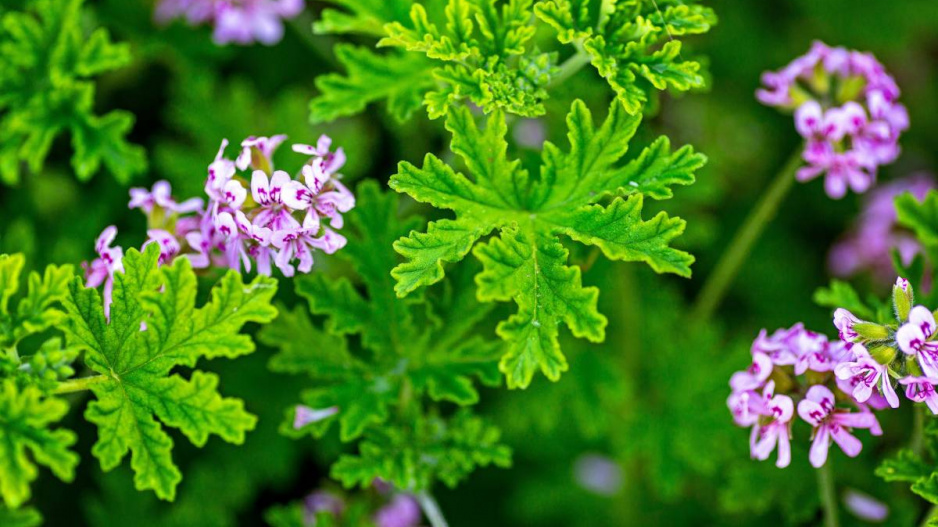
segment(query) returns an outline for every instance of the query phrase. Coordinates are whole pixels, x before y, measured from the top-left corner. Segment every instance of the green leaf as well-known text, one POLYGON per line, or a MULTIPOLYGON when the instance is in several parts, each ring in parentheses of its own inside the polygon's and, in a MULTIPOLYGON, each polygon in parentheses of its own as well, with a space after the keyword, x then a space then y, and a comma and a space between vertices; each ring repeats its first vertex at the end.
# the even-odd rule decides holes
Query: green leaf
POLYGON ((932 262, 938 262, 938 192, 931 190, 922 202, 917 201, 913 194, 909 192, 904 193, 895 198, 895 205, 898 224, 912 230, 919 242, 924 246, 926 253, 932 262))
POLYGON ((6 348, 15 347, 17 343, 27 336, 39 333, 62 321, 64 315, 58 307, 68 293, 67 285, 73 274, 72 266, 48 266, 42 275, 36 272, 31 272, 28 277, 26 294, 18 302, 14 310, 9 301, 18 293, 20 286, 20 277, 25 261, 22 255, 0 255, 0 347, 6 348))
POLYGON ((276 290, 276 282, 265 276, 244 285, 238 272, 229 271, 213 289, 210 301, 200 309, 195 307, 197 282, 188 259, 178 258, 171 266, 157 267, 158 249, 154 244, 142 253, 130 249, 123 261, 125 273, 116 273, 110 322, 105 319, 101 296, 97 290, 85 288, 77 277, 70 285, 70 295, 65 304, 71 320, 66 329, 69 345, 85 349, 87 366, 101 375, 88 380, 96 399, 89 404, 84 417, 98 426, 98 439, 92 450, 105 470, 113 470, 130 451, 137 489, 153 489, 161 499, 173 500, 181 475, 171 458, 172 440, 159 423, 179 429, 196 447, 204 445, 212 433, 233 444, 243 443, 245 432, 254 428, 256 418, 245 411, 241 400, 222 397, 217 390, 219 379, 216 375, 195 370, 188 379, 170 372, 177 366, 194 367, 200 357, 235 357, 252 352, 254 347, 249 337, 238 333, 245 323, 271 321, 277 312, 269 303, 276 290))
POLYGON ((467 100, 480 107, 487 113, 500 110, 524 116, 542 115, 545 111, 543 102, 547 97, 546 89, 553 75, 557 73, 556 54, 542 53, 528 45, 537 30, 531 22, 531 0, 511 0, 497 4, 494 0, 448 0, 443 10, 425 8, 421 3, 413 3, 408 21, 397 21, 385 25, 386 36, 378 42, 379 47, 393 46, 411 52, 424 54, 431 62, 433 75, 440 86, 423 87, 424 99, 431 119, 448 114, 450 108, 461 101, 467 100))
POLYGON ((647 262, 655 271, 689 276, 693 256, 668 246, 684 230, 684 221, 662 212, 646 222, 641 216, 644 192, 657 199, 671 196, 670 185, 689 183, 706 158, 685 147, 671 155, 669 142, 660 139, 630 162, 620 165, 641 117, 627 114, 617 102, 612 104, 606 121, 597 130, 586 105, 576 100, 567 118, 570 146, 568 153, 546 142, 539 177, 533 178, 518 162, 507 159, 506 127, 501 113, 492 115, 485 130, 479 130, 467 108, 450 111, 446 126, 453 133, 452 149, 464 162, 471 179, 429 154, 420 168, 403 161, 390 182, 391 188, 436 207, 453 210, 457 218, 432 222, 426 232, 415 231, 394 243, 395 249, 408 260, 391 271, 397 282, 395 289, 401 297, 444 278, 444 263, 461 261, 480 238, 498 229, 499 237, 476 247, 474 254, 485 267, 477 279, 480 301, 515 301, 519 312, 498 326, 498 334, 510 344, 500 364, 510 387, 527 387, 538 368, 553 381, 568 367, 558 344, 559 325, 566 324, 576 336, 596 342, 604 340, 606 320, 597 310, 598 289, 582 286, 579 269, 567 266, 568 253, 558 239, 558 234, 595 247, 612 260, 647 262))
POLYGON ((876 475, 888 482, 894 482, 899 481, 913 483, 928 477, 931 471, 930 466, 922 460, 920 456, 907 449, 898 451, 896 456, 891 458, 885 459, 875 470, 876 475))
POLYGON ((555 29, 561 42, 567 44, 577 43, 590 57, 592 64, 613 89, 628 112, 633 114, 639 112, 649 100, 655 90, 673 89, 681 92, 705 86, 705 77, 700 71, 700 63, 682 58, 682 43, 675 37, 705 33, 716 23, 716 17, 710 8, 697 5, 691 0, 661 0, 655 3, 638 0, 619 0, 613 3, 602 0, 541 0, 533 7, 537 16, 555 29))
POLYGON ((332 467, 331 475, 348 487, 359 485, 367 487, 378 477, 388 481, 400 489, 415 492, 428 489, 433 481, 440 480, 452 489, 476 467, 493 464, 500 467, 508 467, 511 463, 511 450, 500 442, 500 432, 481 419, 463 411, 448 420, 433 416, 418 419, 412 428, 396 427, 371 428, 360 445, 358 455, 343 455, 332 467))
POLYGON ((399 121, 407 120, 422 103, 423 95, 434 83, 431 63, 422 57, 394 52, 380 55, 364 47, 341 44, 335 47, 336 58, 346 69, 345 75, 335 73, 318 76, 315 84, 321 93, 310 102, 310 119, 312 123, 328 122, 340 117, 361 113, 368 104, 386 99, 389 113, 399 121))
POLYGON ((407 20, 411 2, 407 0, 329 0, 329 3, 342 7, 342 10, 331 8, 327 8, 322 11, 320 20, 314 23, 313 28, 314 32, 320 34, 333 33, 337 34, 352 33, 361 33, 377 37, 385 36, 384 25, 395 21, 402 22, 407 20))
MULTIPOLYGON (((861 319, 866 320, 874 321, 878 320, 875 310, 860 299, 859 295, 849 283, 837 280, 832 280, 828 288, 820 288, 815 291, 813 298, 814 302, 820 306, 833 309, 840 308, 846 309, 861 319)), ((887 322, 892 320, 881 320, 881 322, 887 322)))
MULTIPOLYGON (((391 242, 421 224, 420 218, 402 219, 398 216, 399 197, 392 193, 382 193, 373 181, 358 187, 358 206, 347 215, 349 242, 340 255, 349 262, 364 286, 363 293, 347 278, 331 278, 321 273, 296 279, 297 293, 308 300, 311 313, 325 316, 324 331, 318 328, 304 311, 285 312, 260 332, 259 338, 266 344, 280 349, 270 361, 271 370, 287 373, 307 373, 315 382, 315 387, 302 393, 303 404, 317 411, 337 407, 337 413, 306 425, 297 432, 323 436, 334 421, 340 424, 340 439, 348 442, 362 435, 371 425, 382 425, 390 418, 389 407, 399 402, 402 390, 413 390, 417 395, 427 393, 432 400, 446 400, 464 405, 479 401, 473 378, 490 385, 499 383, 496 361, 501 353, 500 345, 473 335, 476 325, 490 310, 477 302, 471 274, 456 277, 438 295, 416 299, 399 299, 393 292, 394 282, 389 270, 399 261, 391 242), (363 352, 349 350, 346 335, 360 335, 363 352)), ((283 428, 292 435, 294 412, 290 412, 283 428)))
POLYGON ((931 474, 927 477, 919 480, 912 484, 911 489, 912 491, 930 502, 934 504, 938 504, 938 472, 931 474))
POLYGON ((13 510, 0 506, 0 525, 7 527, 37 527, 42 524, 42 517, 38 511, 30 507, 17 509, 13 510))
POLYGON ((0 492, 7 507, 17 508, 30 498, 29 484, 38 476, 37 463, 47 467, 59 478, 69 483, 73 478, 75 468, 80 458, 68 448, 76 442, 76 434, 66 429, 49 430, 50 425, 62 419, 70 407, 65 401, 54 398, 45 398, 40 390, 33 385, 20 389, 12 379, 3 379, 0 397, 0 492))
POLYGON ((126 138, 132 126, 133 116, 125 112, 113 111, 102 116, 94 115, 94 76, 122 67, 131 61, 127 44, 114 44, 103 27, 89 32, 82 22, 88 18, 82 8, 82 0, 31 0, 24 12, 7 12, 0 21, 0 179, 11 185, 20 180, 20 163, 25 162, 31 172, 36 173, 42 169, 54 139, 63 132, 71 132, 73 146, 72 165, 79 179, 86 181, 99 171, 103 163, 119 182, 125 183, 147 168, 143 149, 128 142, 126 138))

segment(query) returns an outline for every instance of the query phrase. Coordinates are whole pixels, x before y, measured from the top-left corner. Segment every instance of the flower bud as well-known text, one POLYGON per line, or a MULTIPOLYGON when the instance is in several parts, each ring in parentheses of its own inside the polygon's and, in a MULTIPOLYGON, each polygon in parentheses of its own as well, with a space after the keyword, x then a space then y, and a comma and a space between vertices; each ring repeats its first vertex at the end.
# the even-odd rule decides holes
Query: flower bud
POLYGON ((873 359, 877 361, 879 364, 886 365, 891 364, 897 355, 897 351, 894 347, 886 346, 876 346, 870 348, 869 352, 873 359))
POLYGON ((896 315, 899 321, 901 322, 906 320, 913 305, 914 298, 913 289, 908 280, 901 277, 898 277, 893 289, 893 302, 896 315))
POLYGON ((889 334, 887 327, 875 323, 862 321, 853 324, 853 329, 859 336, 863 340, 870 341, 883 340, 888 338, 889 334))

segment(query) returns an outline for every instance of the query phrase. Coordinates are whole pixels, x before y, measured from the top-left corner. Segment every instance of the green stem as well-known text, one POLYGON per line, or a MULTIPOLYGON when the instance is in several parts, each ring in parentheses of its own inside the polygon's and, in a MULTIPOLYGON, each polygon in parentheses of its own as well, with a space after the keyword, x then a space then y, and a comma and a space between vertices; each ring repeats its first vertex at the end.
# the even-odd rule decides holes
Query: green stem
POLYGON ((591 57, 583 48, 581 43, 577 41, 574 44, 576 48, 576 53, 563 62, 559 67, 559 70, 550 81, 550 84, 555 86, 563 82, 576 73, 591 61, 591 57))
POLYGON ((427 519, 432 527, 448 527, 448 524, 438 504, 431 494, 426 491, 422 491, 416 495, 422 509, 427 519))
POLYGON ((910 449, 917 455, 921 455, 923 447, 924 427, 924 421, 925 417, 924 412, 924 406, 919 404, 920 405, 914 405, 913 424, 912 435, 910 439, 910 449))
POLYGON ((697 298, 691 313, 691 320, 698 323, 707 321, 719 305, 739 270, 746 261, 752 248, 765 228, 774 217, 781 203, 794 184, 796 170, 802 164, 801 152, 797 151, 791 156, 745 221, 715 267, 713 273, 709 276, 697 298))
POLYGON ((106 381, 107 377, 100 375, 95 375, 97 376, 85 377, 60 382, 53 392, 55 394, 64 394, 87 390, 92 386, 106 381))
POLYGON ((835 496, 835 492, 833 480, 830 469, 831 464, 829 461, 816 471, 817 475, 820 496, 824 512, 824 523, 826 527, 839 527, 838 508, 835 496))

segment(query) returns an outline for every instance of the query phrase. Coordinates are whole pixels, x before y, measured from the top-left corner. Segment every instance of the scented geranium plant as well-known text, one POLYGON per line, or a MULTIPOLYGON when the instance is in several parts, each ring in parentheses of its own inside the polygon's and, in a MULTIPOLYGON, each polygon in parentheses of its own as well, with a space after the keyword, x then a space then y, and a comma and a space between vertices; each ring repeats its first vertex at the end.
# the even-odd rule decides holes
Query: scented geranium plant
POLYGON ((489 525, 827 525, 936 523, 938 449, 938 295, 933 276, 938 256, 938 195, 931 180, 935 109, 928 96, 934 17, 924 2, 736 5, 716 27, 720 4, 697 0, 161 0, 155 1, 9 0, 0 5, 0 333, 0 525, 370 527, 489 525), (792 153, 765 191, 760 176, 792 153))

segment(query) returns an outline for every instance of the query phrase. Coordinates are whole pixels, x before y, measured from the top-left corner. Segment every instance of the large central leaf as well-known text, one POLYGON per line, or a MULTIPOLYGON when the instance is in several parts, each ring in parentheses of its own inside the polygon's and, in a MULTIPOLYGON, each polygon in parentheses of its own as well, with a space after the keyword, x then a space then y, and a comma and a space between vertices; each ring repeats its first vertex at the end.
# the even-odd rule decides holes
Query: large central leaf
POLYGON ((656 200, 671 197, 670 186, 693 183, 693 171, 702 166, 706 158, 686 146, 672 153, 667 138, 662 137, 629 163, 619 164, 642 117, 628 114, 618 102, 613 102, 607 119, 597 130, 586 105, 576 100, 567 118, 570 149, 566 152, 550 143, 545 143, 539 177, 533 177, 518 163, 507 158, 506 125, 502 112, 494 112, 483 131, 478 128, 469 109, 457 108, 448 115, 447 128, 453 134, 452 149, 463 161, 471 178, 458 172, 433 155, 427 155, 422 168, 403 161, 389 183, 396 190, 435 207, 453 210, 457 218, 431 222, 426 232, 415 231, 395 242, 395 249, 408 260, 393 270, 398 295, 404 296, 421 287, 440 281, 444 275, 443 263, 461 261, 482 237, 498 230, 498 237, 477 246, 473 252, 485 268, 476 278, 480 301, 515 301, 519 311, 498 326, 498 334, 511 345, 499 364, 511 387, 526 387, 538 368, 553 381, 568 367, 557 340, 560 323, 565 323, 575 335, 597 342, 603 340, 607 319, 596 310, 598 289, 582 285, 580 268, 567 266, 568 252, 559 241, 558 234, 600 249, 609 259, 646 262, 657 272, 669 272, 688 277, 693 257, 668 245, 684 231, 685 222, 661 212, 646 222, 641 216, 644 194, 656 200))

